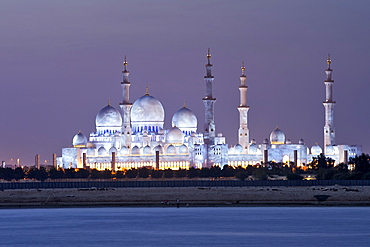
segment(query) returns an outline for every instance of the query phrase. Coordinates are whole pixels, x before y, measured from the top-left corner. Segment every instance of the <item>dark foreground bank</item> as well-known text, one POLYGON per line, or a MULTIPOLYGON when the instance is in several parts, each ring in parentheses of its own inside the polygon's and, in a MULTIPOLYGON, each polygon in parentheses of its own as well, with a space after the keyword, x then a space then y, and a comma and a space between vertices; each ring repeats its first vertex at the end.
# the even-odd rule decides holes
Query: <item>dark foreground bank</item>
POLYGON ((354 186, 344 186, 337 185, 331 186, 291 187, 179 187, 133 188, 98 188, 94 187, 88 188, 52 189, 5 190, 0 191, 0 207, 5 208, 42 207, 100 207, 104 206, 131 207, 176 207, 177 203, 181 207, 214 206, 370 206, 370 187, 354 186))

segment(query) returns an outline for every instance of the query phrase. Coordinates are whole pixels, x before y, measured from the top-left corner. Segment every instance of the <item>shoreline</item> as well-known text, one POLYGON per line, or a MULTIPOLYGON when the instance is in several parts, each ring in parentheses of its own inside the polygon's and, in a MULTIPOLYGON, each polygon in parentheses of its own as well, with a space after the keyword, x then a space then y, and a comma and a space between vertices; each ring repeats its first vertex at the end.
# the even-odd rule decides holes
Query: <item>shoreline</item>
POLYGON ((9 208, 58 208, 89 207, 176 207, 176 201, 178 197, 180 201, 180 207, 263 207, 287 207, 302 206, 306 207, 317 206, 370 206, 370 187, 350 186, 330 186, 326 187, 320 186, 314 186, 310 187, 169 187, 131 188, 92 188, 86 189, 82 188, 78 189, 40 189, 8 190, 0 191, 0 209, 9 208), (330 196, 326 201, 320 202, 313 195, 326 195, 330 196))

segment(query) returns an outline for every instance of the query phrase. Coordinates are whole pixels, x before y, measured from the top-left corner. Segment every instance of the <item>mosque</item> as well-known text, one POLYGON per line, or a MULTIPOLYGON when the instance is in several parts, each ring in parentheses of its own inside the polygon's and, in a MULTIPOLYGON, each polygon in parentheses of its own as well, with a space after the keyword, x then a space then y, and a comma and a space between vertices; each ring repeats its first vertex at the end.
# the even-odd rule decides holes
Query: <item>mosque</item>
POLYGON ((205 108, 204 131, 197 130, 198 120, 194 113, 189 109, 185 105, 172 116, 172 129, 164 129, 164 107, 158 99, 150 95, 147 88, 145 94, 132 104, 130 100, 130 85, 126 57, 123 64, 122 101, 119 105, 119 110, 109 104, 99 111, 95 119, 96 131, 89 134, 88 138, 80 132, 73 137, 72 147, 62 148, 62 156, 57 158, 57 166, 63 168, 88 168, 100 170, 121 170, 134 168, 147 167, 158 169, 187 169, 191 167, 198 168, 229 165, 234 167, 261 164, 271 161, 303 166, 322 153, 327 157, 334 159, 336 164, 348 162, 349 158, 361 154, 361 146, 355 145, 335 145, 334 110, 335 103, 332 96, 334 80, 332 78, 331 60, 329 55, 327 62, 326 77, 325 83, 326 97, 323 103, 325 110, 324 143, 323 149, 317 144, 309 148, 302 139, 293 144, 278 127, 272 131, 269 140, 265 139, 262 144, 257 144, 255 140, 249 137, 248 119, 247 90, 245 67, 243 62, 239 88, 240 94, 240 104, 237 108, 239 115, 238 144, 229 147, 224 136, 216 133, 216 125, 214 119, 214 105, 216 100, 212 93, 213 77, 210 50, 208 50, 205 76, 206 92, 205 96, 202 100, 205 108))

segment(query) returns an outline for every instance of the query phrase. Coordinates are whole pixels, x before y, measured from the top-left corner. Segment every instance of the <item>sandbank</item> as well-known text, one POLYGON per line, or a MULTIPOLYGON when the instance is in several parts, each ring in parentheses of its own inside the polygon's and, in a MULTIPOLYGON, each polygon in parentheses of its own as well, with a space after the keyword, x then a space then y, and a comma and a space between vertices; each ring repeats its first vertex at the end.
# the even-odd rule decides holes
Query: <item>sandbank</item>
POLYGON ((59 189, 40 189, 8 190, 0 191, 0 208, 19 208, 42 207, 137 207, 173 207, 177 206, 177 198, 180 202, 180 207, 208 206, 370 206, 370 187, 366 186, 362 187, 353 186, 349 187, 336 185, 327 187, 320 186, 306 187, 174 187, 170 188, 166 187, 144 188, 103 188, 59 189), (331 196, 325 201, 319 202, 313 195, 327 195, 331 196))

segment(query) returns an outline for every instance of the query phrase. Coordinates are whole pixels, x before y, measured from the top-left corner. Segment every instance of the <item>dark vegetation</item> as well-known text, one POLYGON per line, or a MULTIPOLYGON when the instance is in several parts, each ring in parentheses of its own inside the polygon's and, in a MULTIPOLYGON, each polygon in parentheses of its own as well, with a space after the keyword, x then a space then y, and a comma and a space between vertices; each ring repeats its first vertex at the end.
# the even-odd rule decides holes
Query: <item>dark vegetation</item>
POLYGON ((143 167, 143 168, 112 172, 109 170, 100 171, 93 169, 56 169, 54 168, 46 169, 42 167, 38 169, 34 167, 28 168, 24 168, 18 167, 14 169, 8 168, 0 168, 0 179, 9 181, 27 179, 42 181, 49 179, 115 179, 130 178, 157 179, 186 178, 190 179, 199 178, 208 178, 212 179, 225 178, 234 178, 242 180, 248 179, 263 180, 276 178, 276 176, 285 177, 289 180, 302 180, 305 176, 309 174, 320 180, 370 180, 370 156, 366 153, 351 159, 348 165, 342 163, 334 167, 334 160, 323 155, 319 155, 309 164, 303 168, 295 168, 291 163, 289 166, 279 163, 270 162, 264 165, 249 166, 245 168, 239 167, 234 168, 226 165, 222 168, 216 166, 209 168, 192 168, 185 170, 154 170, 150 168, 143 167), (353 168, 349 170, 349 165, 353 168))

